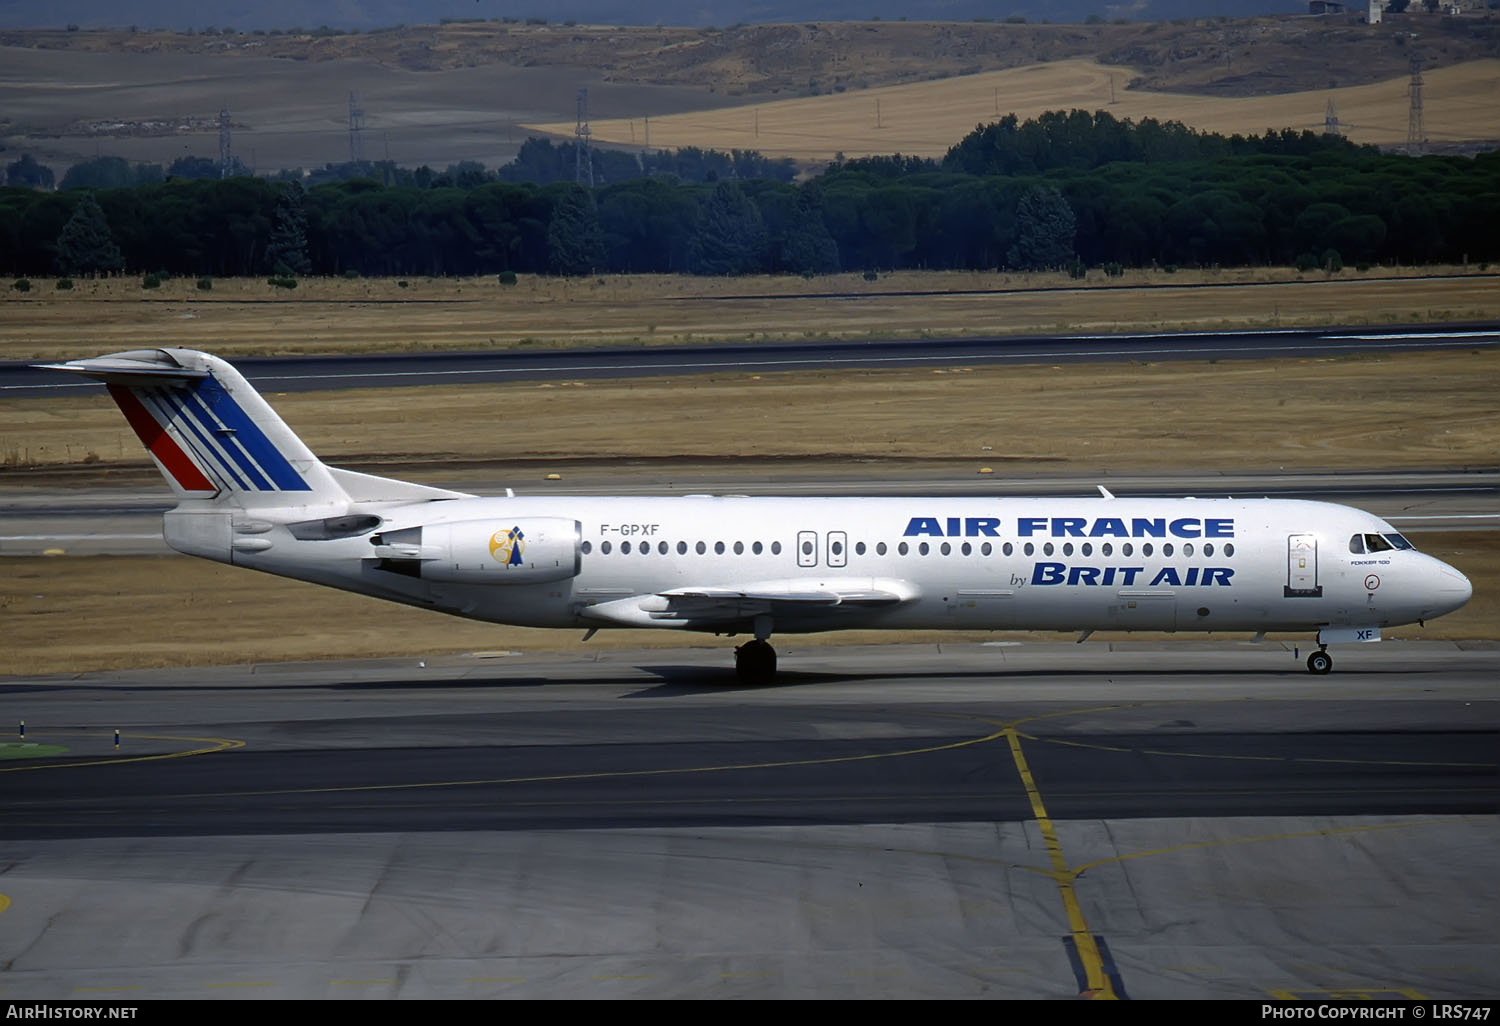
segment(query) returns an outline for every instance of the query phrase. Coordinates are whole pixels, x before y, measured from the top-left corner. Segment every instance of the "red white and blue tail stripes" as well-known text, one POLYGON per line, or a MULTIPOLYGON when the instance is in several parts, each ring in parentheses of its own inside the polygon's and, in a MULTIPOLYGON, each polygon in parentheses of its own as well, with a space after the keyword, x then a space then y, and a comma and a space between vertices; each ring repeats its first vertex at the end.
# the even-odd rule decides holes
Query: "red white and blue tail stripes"
POLYGON ((312 487, 233 398, 212 375, 195 379, 160 384, 108 383, 108 389, 134 430, 180 491, 205 496, 223 490, 238 492, 306 492, 312 487))

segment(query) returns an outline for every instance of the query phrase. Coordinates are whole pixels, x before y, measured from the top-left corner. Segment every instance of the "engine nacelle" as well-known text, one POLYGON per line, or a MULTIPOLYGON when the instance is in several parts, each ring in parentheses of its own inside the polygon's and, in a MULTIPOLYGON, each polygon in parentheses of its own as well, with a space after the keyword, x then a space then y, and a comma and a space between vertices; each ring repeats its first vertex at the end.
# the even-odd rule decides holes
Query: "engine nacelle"
POLYGON ((371 540, 380 561, 378 568, 430 581, 475 584, 527 584, 560 581, 576 576, 581 570, 581 523, 572 519, 535 517, 512 520, 489 519, 436 524, 373 535, 371 540))

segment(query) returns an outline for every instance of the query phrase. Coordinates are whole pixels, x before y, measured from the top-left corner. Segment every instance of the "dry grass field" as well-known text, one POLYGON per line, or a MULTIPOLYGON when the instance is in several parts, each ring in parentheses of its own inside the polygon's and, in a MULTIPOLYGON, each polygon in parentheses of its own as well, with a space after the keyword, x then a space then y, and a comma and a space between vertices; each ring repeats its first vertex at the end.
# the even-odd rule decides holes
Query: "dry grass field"
MULTIPOLYGON (((909 471, 928 465, 971 474, 987 463, 998 472, 1121 473, 1133 470, 1355 470, 1377 465, 1396 468, 1492 466, 1500 449, 1500 352, 1490 349, 1323 359, 1199 361, 755 374, 292 393, 270 397, 277 409, 323 460, 366 470, 396 467, 433 483, 477 466, 494 475, 483 487, 542 487, 545 473, 616 465, 625 477, 632 459, 745 467, 796 464, 830 474, 869 473, 887 465, 909 471)), ((97 392, 58 400, 0 400, 0 484, 10 490, 57 482, 44 471, 151 467, 114 405, 97 392)))
MULTIPOLYGON (((1054 109, 1105 110, 1117 118, 1175 120, 1202 131, 1248 135, 1283 129, 1324 131, 1326 104, 1332 99, 1346 136, 1358 144, 1403 145, 1408 137, 1409 75, 1359 86, 1260 96, 1205 96, 1125 88, 1134 74, 1130 69, 1076 59, 922 82, 653 117, 592 121, 593 138, 598 142, 640 146, 658 148, 748 149, 810 163, 825 162, 841 153, 849 158, 893 153, 938 158, 977 126, 1013 112, 1022 121, 1054 109)), ((1424 72, 1424 124, 1429 141, 1443 143, 1500 138, 1495 98, 1500 97, 1500 60, 1482 60, 1424 72)), ((525 127, 566 137, 572 133, 573 123, 555 122, 525 127)))
POLYGON ((491 278, 382 280, 304 279, 292 293, 258 279, 218 281, 210 292, 199 291, 192 279, 169 280, 158 290, 143 290, 137 277, 78 282, 73 291, 59 292, 51 280, 37 279, 29 293, 0 287, 0 360, 61 359, 161 344, 206 349, 225 356, 595 345, 807 340, 1290 327, 1307 325, 1416 323, 1500 319, 1500 274, 1474 268, 1376 269, 1332 275, 1272 268, 1207 271, 1128 270, 1116 280, 1095 271, 1082 284, 1059 274, 999 274, 992 272, 896 272, 869 283, 860 276, 728 278, 641 276, 571 279, 526 276, 509 288, 491 278))

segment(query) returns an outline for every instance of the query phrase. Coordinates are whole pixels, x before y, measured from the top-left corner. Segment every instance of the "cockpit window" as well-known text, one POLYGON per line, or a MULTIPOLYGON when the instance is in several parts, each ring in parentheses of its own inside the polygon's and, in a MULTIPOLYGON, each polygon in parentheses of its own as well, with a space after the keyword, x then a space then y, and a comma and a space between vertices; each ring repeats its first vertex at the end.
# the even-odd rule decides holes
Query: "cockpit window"
POLYGON ((1392 532, 1384 534, 1383 538, 1389 541, 1396 549, 1405 550, 1414 550, 1415 546, 1401 534, 1392 532))
POLYGON ((1366 552, 1373 553, 1392 550, 1396 547, 1392 542, 1386 540, 1386 538, 1378 534, 1369 533, 1364 535, 1365 548, 1366 552))
POLYGON ((1365 551, 1363 536, 1362 534, 1354 534, 1349 541, 1349 549, 1351 553, 1358 554, 1363 554, 1365 551))

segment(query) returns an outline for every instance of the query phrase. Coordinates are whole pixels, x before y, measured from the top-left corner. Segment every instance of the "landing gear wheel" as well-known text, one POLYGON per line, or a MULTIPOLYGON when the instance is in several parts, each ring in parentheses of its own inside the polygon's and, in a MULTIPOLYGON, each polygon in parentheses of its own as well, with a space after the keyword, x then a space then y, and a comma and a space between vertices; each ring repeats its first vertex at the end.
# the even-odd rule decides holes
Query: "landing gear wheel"
POLYGON ((1317 675, 1327 675, 1331 670, 1334 661, 1326 651, 1317 651, 1310 654, 1307 660, 1307 666, 1310 673, 1317 675))
POLYGON ((770 683, 774 679, 776 672, 776 654, 774 649, 767 641, 753 640, 736 648, 736 674, 741 683, 752 684, 770 683))

